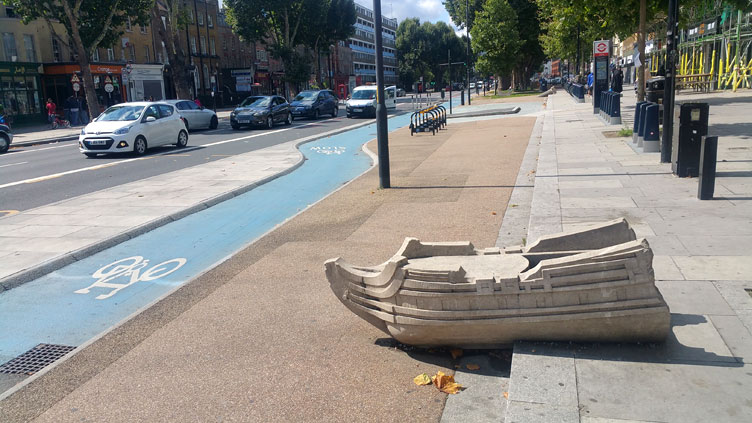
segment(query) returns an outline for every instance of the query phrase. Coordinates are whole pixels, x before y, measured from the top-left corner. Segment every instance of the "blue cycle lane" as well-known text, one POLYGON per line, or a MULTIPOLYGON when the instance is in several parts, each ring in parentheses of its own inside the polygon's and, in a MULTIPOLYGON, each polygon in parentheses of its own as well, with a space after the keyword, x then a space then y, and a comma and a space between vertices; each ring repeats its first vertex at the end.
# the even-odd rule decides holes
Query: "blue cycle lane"
MULTIPOLYGON (((0 294, 0 365, 41 343, 79 346, 109 329, 238 251, 270 230, 361 174, 371 166, 371 159, 362 150, 362 145, 375 137, 376 123, 301 145, 299 150, 307 157, 303 165, 288 174, 275 179, 244 194, 115 246, 35 280, 0 294)), ((390 131, 409 125, 409 113, 389 119, 390 131)))

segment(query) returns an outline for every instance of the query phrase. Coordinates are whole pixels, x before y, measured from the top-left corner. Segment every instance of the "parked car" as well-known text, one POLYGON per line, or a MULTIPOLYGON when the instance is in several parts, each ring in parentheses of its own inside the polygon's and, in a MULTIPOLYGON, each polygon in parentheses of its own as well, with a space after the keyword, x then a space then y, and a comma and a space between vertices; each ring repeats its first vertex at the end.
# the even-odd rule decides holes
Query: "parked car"
MULTIPOLYGON (((346 107, 347 117, 350 118, 357 115, 360 116, 376 117, 376 109, 377 87, 374 85, 358 86, 353 90, 352 95, 346 102, 346 107)), ((392 109, 396 108, 396 96, 397 90, 396 86, 384 87, 385 98, 384 103, 387 109, 392 109)))
POLYGON ((475 84, 474 82, 470 82, 469 87, 471 89, 475 89, 475 84))
POLYGON ((13 135, 9 126, 3 123, 0 126, 0 154, 7 152, 13 139, 13 135))
POLYGON ((144 155, 148 148, 163 145, 173 144, 181 148, 186 146, 188 142, 188 133, 183 121, 172 105, 161 102, 129 102, 115 105, 107 109, 82 130, 79 137, 79 151, 89 157, 93 157, 101 153, 114 153, 133 152, 138 155, 144 155))
POLYGON ((317 119, 322 115, 329 114, 333 117, 338 116, 338 100, 330 90, 307 90, 299 93, 290 103, 291 110, 294 117, 307 117, 317 119))
POLYGON ((243 101, 239 106, 231 112, 230 119, 232 128, 236 130, 243 126, 264 126, 270 129, 273 128, 275 123, 282 123, 289 125, 293 122, 293 117, 290 109, 290 105, 283 97, 277 96, 250 96, 243 101))
POLYGON ((404 89, 400 88, 397 88, 396 95, 397 93, 397 97, 405 97, 406 93, 404 89))
POLYGON ((186 129, 190 130, 202 128, 209 129, 216 129, 218 126, 218 119, 215 112, 202 106, 198 106, 194 101, 188 100, 166 100, 165 102, 174 106, 185 123, 186 129))

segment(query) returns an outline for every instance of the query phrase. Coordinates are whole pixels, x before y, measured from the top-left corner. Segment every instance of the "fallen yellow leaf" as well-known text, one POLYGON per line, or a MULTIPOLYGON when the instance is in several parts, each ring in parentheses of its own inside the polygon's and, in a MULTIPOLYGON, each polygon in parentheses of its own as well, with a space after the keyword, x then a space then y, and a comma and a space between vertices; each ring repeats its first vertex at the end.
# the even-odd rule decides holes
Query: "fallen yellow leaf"
POLYGON ((462 349, 454 348, 455 349, 451 349, 450 352, 451 354, 453 359, 455 359, 462 356, 463 355, 463 351, 462 349))
POLYGON ((448 384, 441 389, 441 391, 446 393, 449 394, 457 394, 462 388, 461 384, 455 383, 453 382, 448 384))
POLYGON ((432 378, 433 384, 441 391, 450 394, 454 394, 458 392, 462 387, 460 384, 456 383, 452 375, 447 375, 440 371, 432 378))
POLYGON ((492 215, 497 215, 497 213, 495 212, 491 212, 492 215))
POLYGON ((505 398, 507 398, 508 400, 509 393, 507 392, 503 392, 504 399, 505 398))
POLYGON ((432 379, 425 373, 419 375, 414 378, 414 383, 417 385, 423 386, 424 385, 428 385, 432 383, 432 379))
POLYGON ((466 367, 469 370, 479 370, 480 368, 480 366, 476 364, 474 364, 470 363, 472 364, 467 364, 466 367))

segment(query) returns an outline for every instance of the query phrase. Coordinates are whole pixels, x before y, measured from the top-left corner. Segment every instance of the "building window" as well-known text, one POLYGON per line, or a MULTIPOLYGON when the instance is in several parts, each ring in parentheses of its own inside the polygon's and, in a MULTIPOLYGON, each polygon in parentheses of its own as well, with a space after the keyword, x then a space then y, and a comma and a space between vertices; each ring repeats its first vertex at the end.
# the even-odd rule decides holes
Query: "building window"
POLYGON ((13 7, 6 7, 6 16, 9 18, 16 18, 16 15, 14 10, 13 7))
POLYGON ((222 45, 223 50, 227 51, 227 38, 223 38, 222 42, 223 46, 222 45))
POLYGON ((13 33, 3 33, 3 42, 5 54, 5 61, 17 61, 18 57, 17 56, 15 37, 13 33))
POLYGON ((205 36, 201 36, 200 39, 200 52, 203 56, 204 55, 207 53, 207 49, 206 40, 205 36))
POLYGON ((61 55, 58 41, 56 38, 52 38, 52 42, 53 60, 55 62, 60 62, 61 60, 61 55))
POLYGON ((256 53, 257 60, 261 62, 267 62, 267 52, 264 50, 257 50, 256 53))
POLYGON ((130 61, 132 62, 136 62, 135 47, 135 45, 129 43, 129 51, 130 61))
POLYGON ((203 26, 204 22, 203 15, 199 13, 198 15, 197 13, 198 21, 198 25, 203 26))
POLYGON ((23 35, 26 58, 28 62, 36 62, 36 52, 35 48, 33 35, 27 34, 23 35))
POLYGON ((145 25, 140 25, 140 31, 142 34, 146 34, 147 32, 147 26, 145 25))
POLYGON ((210 77, 208 68, 206 64, 203 65, 204 83, 204 87, 206 88, 210 87, 210 77))
POLYGON ((215 39, 213 38, 212 38, 208 41, 210 41, 210 54, 212 55, 216 55, 215 43, 215 39))
POLYGON ((189 20, 192 25, 195 22, 194 17, 194 12, 193 10, 189 10, 189 20))
POLYGON ((99 62, 100 60, 99 53, 98 49, 95 49, 92 53, 91 58, 92 62, 99 62))
POLYGON ((207 15, 207 21, 208 27, 213 28, 213 22, 212 15, 207 15))
POLYGON ((131 19, 132 18, 128 17, 126 23, 126 31, 131 32, 132 30, 131 19))
POLYGON ((191 46, 190 47, 192 55, 197 53, 196 44, 196 40, 195 36, 191 36, 190 41, 191 46))
POLYGON ((113 48, 108 48, 107 51, 107 59, 109 62, 113 62, 115 61, 115 57, 114 50, 113 48))
POLYGON ((149 46, 147 45, 145 46, 144 47, 144 53, 145 63, 149 63, 150 61, 150 53, 149 46))

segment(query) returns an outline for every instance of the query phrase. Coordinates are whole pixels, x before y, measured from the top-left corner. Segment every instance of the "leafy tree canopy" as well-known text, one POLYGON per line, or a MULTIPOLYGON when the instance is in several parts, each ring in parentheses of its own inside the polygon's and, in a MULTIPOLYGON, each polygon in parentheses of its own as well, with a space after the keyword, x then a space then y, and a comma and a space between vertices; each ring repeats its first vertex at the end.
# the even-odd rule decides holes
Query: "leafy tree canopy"
POLYGON ((517 26, 517 15, 507 0, 487 0, 482 10, 476 13, 475 22, 471 29, 471 41, 473 49, 477 56, 476 66, 481 73, 501 75, 510 73, 515 68, 522 43, 517 26))

